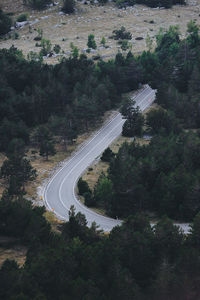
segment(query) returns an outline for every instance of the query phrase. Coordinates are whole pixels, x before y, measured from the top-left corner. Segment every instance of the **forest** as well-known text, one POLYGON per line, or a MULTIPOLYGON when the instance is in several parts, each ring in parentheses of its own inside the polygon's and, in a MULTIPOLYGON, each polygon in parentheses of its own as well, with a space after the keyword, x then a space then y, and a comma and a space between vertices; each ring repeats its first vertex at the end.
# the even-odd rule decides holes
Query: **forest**
MULTIPOLYGON (((15 238, 17 243, 26 246, 28 250, 25 265, 20 268, 14 260, 6 260, 0 270, 0 298, 12 300, 44 299, 94 299, 179 300, 200 298, 200 244, 199 184, 200 176, 199 156, 200 150, 199 114, 200 90, 199 82, 200 76, 200 38, 197 25, 192 20, 188 25, 187 38, 181 39, 177 26, 172 26, 166 31, 161 30, 157 36, 157 46, 155 51, 147 51, 136 57, 130 52, 125 56, 118 52, 114 60, 95 62, 83 55, 78 56, 76 52, 56 65, 50 66, 43 63, 25 59, 22 52, 13 47, 0 50, 0 149, 7 157, 1 168, 0 175, 6 181, 6 188, 0 201, 0 235, 15 238), (95 188, 91 193, 90 205, 103 206, 109 215, 125 219, 122 226, 116 227, 107 235, 100 231, 95 223, 89 229, 84 215, 76 213, 71 206, 69 222, 61 224, 55 233, 44 217, 45 207, 32 207, 31 203, 25 199, 25 183, 35 178, 36 174, 25 154, 27 149, 34 144, 46 155, 52 150, 54 136, 71 143, 78 133, 85 131, 103 116, 104 112, 112 108, 118 108, 122 104, 122 113, 131 124, 139 124, 136 135, 143 135, 144 130, 152 136, 150 144, 145 147, 136 143, 124 144, 116 155, 109 154, 109 170, 107 176, 102 174, 95 188), (133 111, 128 102, 122 103, 122 94, 137 89, 140 83, 148 83, 157 90, 157 102, 160 108, 148 113, 145 120, 137 109, 133 111), (186 236, 168 217, 191 222, 191 230, 186 236), (152 227, 149 222, 149 218, 152 214, 157 217, 158 223, 152 227)), ((134 126, 128 133, 135 135, 134 126)))
POLYGON ((89 206, 105 207, 107 214, 113 217, 126 217, 139 211, 155 217, 166 215, 174 220, 185 221, 191 221, 200 209, 200 167, 199 163, 200 137, 199 124, 200 118, 200 75, 199 71, 200 65, 199 53, 200 39, 195 22, 189 22, 188 27, 188 37, 182 41, 179 36, 178 28, 172 27, 164 34, 160 33, 157 37, 157 47, 154 53, 144 52, 137 60, 146 71, 146 79, 157 91, 156 101, 160 109, 152 110, 146 115, 145 120, 137 108, 133 108, 129 101, 124 102, 121 110, 126 119, 123 130, 123 134, 129 136, 140 136, 144 134, 150 134, 151 140, 148 145, 140 145, 135 142, 129 145, 124 144, 116 155, 110 158, 109 163, 108 175, 102 174, 97 183, 92 194, 89 206))
POLYGON ((50 230, 50 226, 43 216, 44 208, 35 207, 31 209, 31 203, 22 198, 18 198, 15 202, 0 200, 0 231, 2 235, 15 237, 19 243, 28 246, 28 251, 25 266, 20 269, 15 261, 6 260, 0 270, 0 299, 16 299, 20 300, 31 299, 107 299, 167 300, 172 299, 177 300, 198 299, 200 294, 199 278, 200 274, 200 260, 199 235, 200 213, 195 217, 191 227, 191 231, 187 236, 166 217, 161 218, 159 222, 152 228, 147 218, 141 214, 130 216, 125 220, 122 226, 115 227, 109 235, 102 234, 94 224, 88 229, 85 217, 80 213, 76 214, 73 208, 71 208, 69 222, 59 226, 60 233, 55 233, 50 230))

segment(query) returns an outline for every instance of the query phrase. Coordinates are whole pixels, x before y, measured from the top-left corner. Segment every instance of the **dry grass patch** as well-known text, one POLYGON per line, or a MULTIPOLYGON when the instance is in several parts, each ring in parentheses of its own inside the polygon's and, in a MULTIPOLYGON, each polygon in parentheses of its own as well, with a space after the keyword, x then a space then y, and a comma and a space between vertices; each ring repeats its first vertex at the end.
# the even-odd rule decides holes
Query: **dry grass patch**
POLYGON ((57 233, 60 233, 59 226, 63 224, 64 222, 58 219, 54 213, 50 211, 46 210, 46 213, 45 211, 44 216, 49 223, 50 223, 51 227, 52 230, 57 233))
POLYGON ((145 117, 147 113, 148 114, 150 111, 154 110, 157 110, 161 108, 161 106, 156 103, 153 103, 151 106, 146 109, 145 110, 143 113, 143 114, 145 117))
POLYGON ((25 247, 21 246, 15 246, 15 247, 7 249, 0 247, 0 268, 6 259, 15 260, 21 268, 24 264, 26 259, 27 249, 25 247))
POLYGON ((87 181, 89 186, 91 190, 93 190, 97 182, 99 177, 102 173, 107 174, 107 171, 109 164, 100 160, 96 160, 86 171, 82 176, 83 180, 87 181))
MULTIPOLYGON (((92 165, 88 167, 84 174, 82 176, 83 180, 87 181, 89 186, 91 190, 93 190, 98 180, 99 177, 103 172, 106 176, 109 165, 109 163, 101 161, 101 159, 99 158, 95 160, 95 161, 92 165)), ((119 149, 124 142, 131 143, 129 142, 133 141, 133 138, 124 137, 120 135, 113 143, 109 146, 114 153, 117 153, 119 149)))

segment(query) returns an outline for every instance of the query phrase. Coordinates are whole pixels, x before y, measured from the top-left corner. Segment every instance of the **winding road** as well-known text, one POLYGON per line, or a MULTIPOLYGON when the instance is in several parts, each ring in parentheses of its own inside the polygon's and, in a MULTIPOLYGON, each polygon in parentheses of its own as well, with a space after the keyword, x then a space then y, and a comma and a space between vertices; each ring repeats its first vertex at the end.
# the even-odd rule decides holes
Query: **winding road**
MULTIPOLYGON (((115 117, 102 127, 87 143, 82 146, 50 180, 46 186, 43 193, 43 198, 49 210, 54 212, 59 218, 67 221, 69 218, 69 211, 72 204, 75 208, 77 212, 83 213, 86 217, 89 227, 95 221, 99 228, 108 232, 115 226, 121 224, 121 220, 112 219, 96 213, 85 206, 78 200, 75 194, 75 188, 78 180, 81 175, 104 150, 121 134, 122 128, 125 121, 119 112, 115 117)), ((155 99, 155 90, 153 90, 147 85, 134 97, 135 106, 139 106, 142 112, 151 105, 155 99)))

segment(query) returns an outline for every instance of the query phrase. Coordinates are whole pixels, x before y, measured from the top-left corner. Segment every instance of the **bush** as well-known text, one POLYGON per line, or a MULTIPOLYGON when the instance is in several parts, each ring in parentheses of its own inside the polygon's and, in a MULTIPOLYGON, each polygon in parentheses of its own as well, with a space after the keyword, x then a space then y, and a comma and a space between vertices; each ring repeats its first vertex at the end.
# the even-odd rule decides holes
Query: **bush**
POLYGON ((85 205, 89 207, 94 207, 95 206, 95 202, 91 192, 87 192, 83 194, 83 196, 85 200, 85 205))
POLYGON ((96 43, 94 39, 94 35, 92 34, 91 33, 88 37, 88 41, 87 45, 89 48, 96 49, 97 47, 96 43))
POLYGON ((56 44, 53 49, 56 54, 60 54, 59 53, 61 49, 60 45, 56 44))
POLYGON ((37 30, 38 35, 33 39, 36 41, 38 41, 42 40, 43 36, 43 30, 39 28, 37 30))
POLYGON ((78 181, 78 185, 79 195, 84 195, 86 193, 91 193, 91 191, 89 187, 87 182, 86 181, 82 179, 82 176, 78 181))
POLYGON ((123 25, 119 30, 114 30, 113 33, 114 34, 113 37, 115 40, 120 40, 118 39, 126 40, 130 40, 132 39, 132 35, 129 31, 128 33, 123 25))
POLYGON ((25 5, 29 6, 35 9, 43 9, 49 4, 53 1, 51 0, 25 0, 23 1, 25 5))
POLYGON ((101 157, 101 160, 106 162, 110 162, 115 155, 112 150, 108 147, 103 153, 101 157))
POLYGON ((10 30, 10 28, 12 24, 11 18, 8 16, 0 9, 0 35, 3 35, 9 32, 10 30))
POLYGON ((28 15, 26 14, 21 14, 19 17, 18 15, 17 22, 22 22, 27 21, 28 15))
POLYGON ((63 0, 63 4, 62 11, 66 13, 70 13, 69 14, 74 12, 75 5, 75 1, 73 0, 63 0))
POLYGON ((41 41, 41 46, 42 48, 40 52, 41 56, 45 56, 50 53, 51 49, 51 44, 50 40, 47 40, 43 38, 41 41))

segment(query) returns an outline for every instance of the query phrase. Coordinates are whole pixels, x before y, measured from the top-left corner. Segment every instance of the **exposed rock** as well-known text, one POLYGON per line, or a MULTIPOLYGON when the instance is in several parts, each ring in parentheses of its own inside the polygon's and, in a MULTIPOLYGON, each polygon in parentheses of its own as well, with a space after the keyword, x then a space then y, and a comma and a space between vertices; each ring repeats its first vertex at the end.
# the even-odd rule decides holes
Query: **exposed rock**
POLYGON ((25 21, 21 22, 16 22, 15 25, 16 28, 21 28, 30 23, 28 22, 30 21, 25 21))

